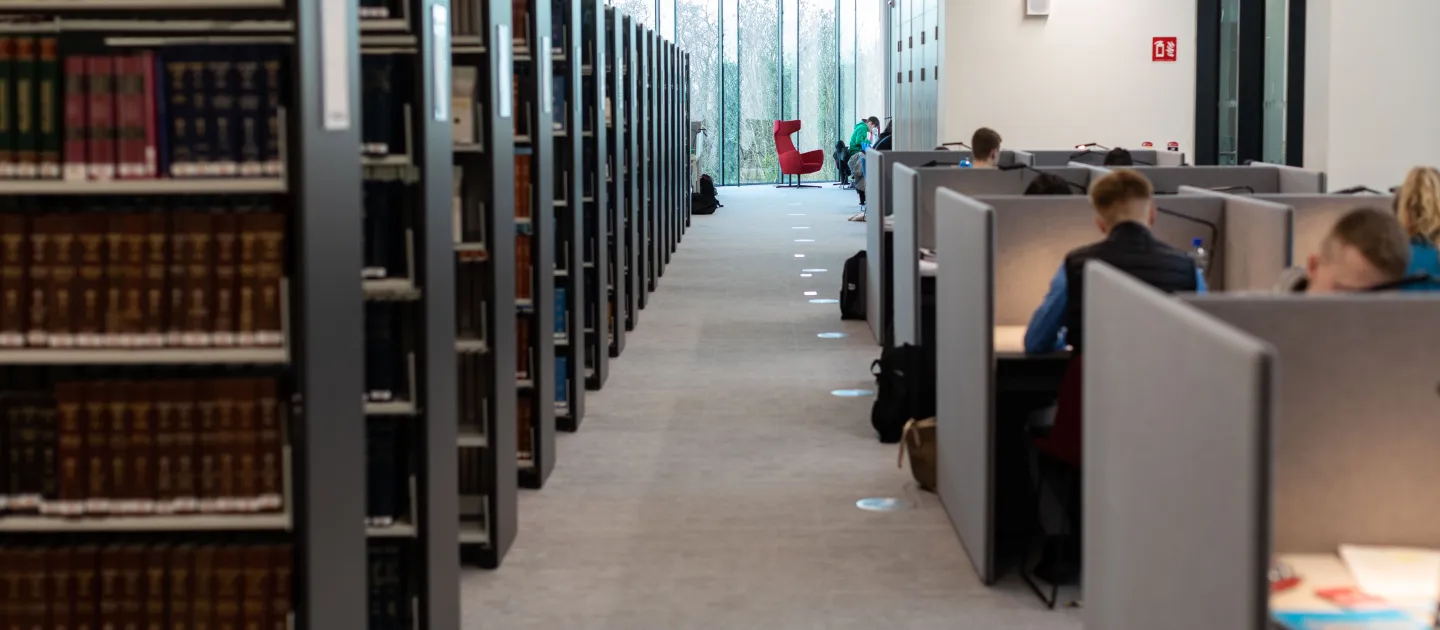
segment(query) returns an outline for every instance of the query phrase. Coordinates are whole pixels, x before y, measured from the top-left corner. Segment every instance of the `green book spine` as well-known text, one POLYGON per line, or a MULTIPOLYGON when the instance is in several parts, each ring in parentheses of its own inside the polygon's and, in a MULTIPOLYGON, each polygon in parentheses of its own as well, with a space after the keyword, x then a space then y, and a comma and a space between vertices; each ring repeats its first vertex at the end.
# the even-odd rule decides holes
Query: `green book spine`
POLYGON ((46 179, 57 179, 61 177, 61 147, 60 120, 63 113, 63 100, 60 95, 60 83, 57 39, 52 36, 40 39, 38 66, 39 177, 46 179))
POLYGON ((36 85, 36 39, 31 37, 21 37, 16 39, 16 45, 12 63, 14 72, 13 77, 14 104, 16 109, 15 148, 16 176, 20 178, 35 178, 38 173, 38 123, 36 112, 38 103, 36 85))
POLYGON ((12 79, 12 59, 14 48, 14 39, 10 37, 0 37, 0 178, 10 178, 15 176, 14 132, 14 110, 12 79))

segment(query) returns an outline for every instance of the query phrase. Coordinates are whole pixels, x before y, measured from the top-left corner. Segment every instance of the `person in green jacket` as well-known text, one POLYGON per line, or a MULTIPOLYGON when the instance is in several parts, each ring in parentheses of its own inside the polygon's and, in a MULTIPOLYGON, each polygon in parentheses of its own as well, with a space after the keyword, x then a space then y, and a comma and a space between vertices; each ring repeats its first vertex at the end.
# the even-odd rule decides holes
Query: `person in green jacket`
POLYGON ((878 133, 879 129, 879 123, 878 118, 871 116, 867 120, 863 120, 857 123, 853 128, 848 149, 849 156, 863 151, 863 144, 867 142, 873 134, 878 133))

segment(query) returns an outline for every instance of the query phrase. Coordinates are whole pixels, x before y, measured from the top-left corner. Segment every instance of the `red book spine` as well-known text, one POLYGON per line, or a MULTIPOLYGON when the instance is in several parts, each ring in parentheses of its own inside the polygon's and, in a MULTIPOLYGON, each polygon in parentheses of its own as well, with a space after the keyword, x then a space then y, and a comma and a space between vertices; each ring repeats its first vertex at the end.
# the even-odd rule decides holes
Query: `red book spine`
POLYGON ((95 181, 114 179, 117 161, 115 135, 115 58, 106 56, 90 56, 87 61, 89 91, 88 176, 95 181))
POLYGON ((139 58, 133 55, 113 56, 114 68, 114 122, 118 178, 129 179, 143 177, 143 164, 144 146, 143 129, 144 105, 138 83, 142 79, 139 72, 139 58))
POLYGON ((86 88, 88 84, 87 57, 72 55, 65 58, 64 67, 65 80, 64 107, 64 179, 71 181, 81 181, 87 179, 87 140, 88 118, 88 97, 86 88))
POLYGON ((142 159, 143 177, 148 178, 158 177, 158 111, 157 100, 158 96, 156 70, 157 61, 154 53, 149 50, 138 55, 141 96, 143 103, 144 150, 142 159))

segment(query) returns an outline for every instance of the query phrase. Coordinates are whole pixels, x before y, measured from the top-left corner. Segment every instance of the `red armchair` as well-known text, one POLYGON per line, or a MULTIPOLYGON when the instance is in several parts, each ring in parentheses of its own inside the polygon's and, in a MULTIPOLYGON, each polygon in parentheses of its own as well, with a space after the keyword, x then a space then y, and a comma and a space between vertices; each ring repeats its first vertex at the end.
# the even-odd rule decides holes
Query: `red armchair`
POLYGON ((819 187, 800 184, 800 175, 819 172, 824 165, 825 157, 823 149, 800 153, 793 144, 790 135, 799 131, 803 125, 800 120, 786 121, 776 120, 773 126, 774 138, 782 175, 795 175, 794 183, 781 185, 776 187, 806 188, 818 188, 819 187))

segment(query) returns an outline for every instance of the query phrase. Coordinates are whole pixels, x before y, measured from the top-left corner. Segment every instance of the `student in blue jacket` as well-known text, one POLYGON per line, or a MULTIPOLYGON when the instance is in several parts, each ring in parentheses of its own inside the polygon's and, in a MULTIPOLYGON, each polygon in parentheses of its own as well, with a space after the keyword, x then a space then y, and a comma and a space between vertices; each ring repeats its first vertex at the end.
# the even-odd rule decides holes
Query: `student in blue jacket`
POLYGON ((1407 277, 1427 274, 1433 279, 1429 282, 1411 283, 1405 290, 1433 291, 1440 290, 1440 248, 1436 248, 1440 240, 1440 171, 1432 167, 1415 167, 1408 174, 1395 200, 1396 216, 1410 240, 1410 264, 1407 270, 1407 277))

